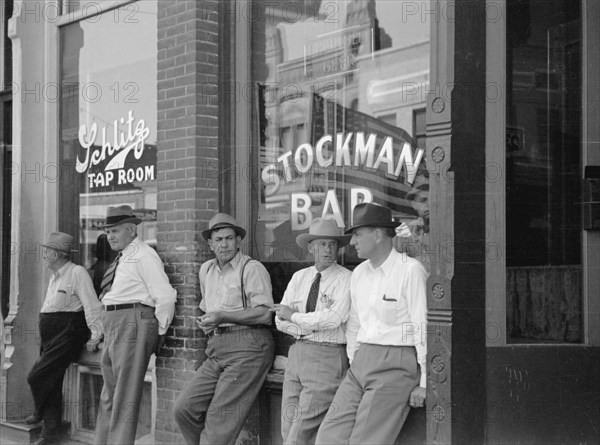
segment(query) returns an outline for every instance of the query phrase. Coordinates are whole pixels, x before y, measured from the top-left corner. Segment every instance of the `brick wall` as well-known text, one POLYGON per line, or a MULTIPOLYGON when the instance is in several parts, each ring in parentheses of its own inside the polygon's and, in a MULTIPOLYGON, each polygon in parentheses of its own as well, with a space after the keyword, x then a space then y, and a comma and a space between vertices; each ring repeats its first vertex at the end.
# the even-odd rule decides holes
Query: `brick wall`
POLYGON ((200 233, 217 210, 218 202, 218 101, 217 93, 218 71, 218 1, 172 0, 160 0, 158 6, 158 152, 157 159, 158 181, 158 250, 165 263, 166 271, 178 293, 175 319, 168 332, 166 345, 156 363, 158 394, 155 438, 157 443, 184 443, 172 414, 173 402, 204 357, 206 339, 193 320, 198 314, 197 306, 200 298, 197 274, 200 264, 210 256, 200 233))

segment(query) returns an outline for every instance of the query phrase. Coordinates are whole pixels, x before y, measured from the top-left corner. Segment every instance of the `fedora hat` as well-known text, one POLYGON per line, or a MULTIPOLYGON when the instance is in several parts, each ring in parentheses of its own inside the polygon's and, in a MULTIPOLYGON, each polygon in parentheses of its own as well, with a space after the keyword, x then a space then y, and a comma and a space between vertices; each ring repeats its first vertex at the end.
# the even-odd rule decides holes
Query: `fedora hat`
POLYGON ((227 214, 223 213, 218 213, 212 217, 208 225, 208 229, 204 230, 202 233, 203 238, 207 241, 209 240, 213 231, 224 228, 232 228, 236 233, 242 240, 246 234, 246 230, 239 226, 236 220, 231 216, 227 214))
POLYGON ((354 229, 362 227, 372 227, 395 228, 401 224, 401 222, 392 221, 392 214, 389 208, 373 203, 361 203, 356 205, 353 211, 353 225, 344 231, 346 234, 350 234, 354 229))
POLYGON ((74 238, 70 235, 62 232, 53 232, 48 234, 45 242, 41 246, 49 248, 65 253, 71 253, 73 246, 73 242, 74 238))
POLYGON ((315 218, 310 225, 308 233, 302 233, 295 238, 298 245, 305 249, 310 241, 317 239, 332 239, 338 241, 338 248, 344 247, 346 245, 350 242, 351 236, 342 234, 335 221, 335 220, 327 218, 315 218))
POLYGON ((127 205, 121 205, 114 207, 108 207, 106 221, 103 227, 106 228, 126 223, 140 224, 142 220, 134 215, 131 206, 127 205))

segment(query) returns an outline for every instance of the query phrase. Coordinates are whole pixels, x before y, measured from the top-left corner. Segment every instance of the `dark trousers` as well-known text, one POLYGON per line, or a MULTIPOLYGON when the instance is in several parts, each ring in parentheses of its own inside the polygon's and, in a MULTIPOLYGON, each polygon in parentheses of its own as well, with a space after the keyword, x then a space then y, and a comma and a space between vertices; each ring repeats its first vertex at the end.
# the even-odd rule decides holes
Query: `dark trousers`
POLYGON ((271 332, 267 329, 248 329, 210 336, 206 350, 207 358, 177 398, 174 408, 174 417, 188 445, 233 445, 237 438, 260 390, 273 361, 274 346, 271 332))
POLYGON ((62 419, 62 384, 67 367, 77 358, 90 335, 83 312, 57 312, 55 313, 41 313, 39 326, 41 339, 40 356, 29 373, 27 379, 33 395, 36 414, 44 419, 43 435, 48 436, 56 433, 62 419))

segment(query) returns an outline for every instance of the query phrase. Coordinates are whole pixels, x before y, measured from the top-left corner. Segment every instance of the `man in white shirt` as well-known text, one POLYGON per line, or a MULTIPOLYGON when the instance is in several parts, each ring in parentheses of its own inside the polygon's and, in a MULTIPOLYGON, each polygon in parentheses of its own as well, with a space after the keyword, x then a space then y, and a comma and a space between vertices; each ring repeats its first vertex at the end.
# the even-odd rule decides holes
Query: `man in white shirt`
POLYGON ((102 339, 102 330, 100 324, 102 306, 98 300, 90 277, 85 268, 70 261, 70 256, 73 246, 73 236, 60 232, 54 232, 49 234, 43 246, 43 258, 52 273, 40 315, 39 325, 41 341, 39 358, 34 365, 27 378, 34 398, 35 412, 26 419, 26 423, 33 424, 43 420, 44 423, 40 437, 36 444, 43 445, 53 443, 58 439, 62 417, 62 384, 67 367, 77 359, 87 341, 87 349, 94 352, 102 339))
POLYGON ((426 270, 420 262, 393 249, 394 230, 400 223, 392 221, 391 210, 372 203, 361 203, 355 207, 353 214, 353 226, 345 231, 352 234, 351 244, 356 248, 359 257, 366 260, 356 267, 351 276, 351 309, 347 327, 348 354, 351 366, 335 397, 317 436, 316 444, 394 444, 411 407, 423 407, 426 394, 426 270))
POLYGON ((171 287, 162 262, 154 249, 139 239, 136 226, 142 221, 134 216, 132 208, 127 205, 108 208, 105 229, 112 249, 120 253, 105 273, 102 285, 101 301, 105 309, 103 320, 105 347, 101 362, 104 384, 100 400, 94 443, 127 445, 134 443, 139 415, 144 379, 152 352, 157 354, 164 342, 166 332, 173 318, 177 292, 171 287))
POLYGON ((345 328, 350 308, 350 297, 349 288, 351 272, 336 263, 339 249, 347 245, 351 237, 341 234, 334 219, 314 218, 308 232, 297 235, 296 243, 311 253, 314 259, 314 265, 296 272, 291 278, 280 304, 274 305, 272 310, 277 314, 276 323, 279 330, 294 337, 296 341, 289 349, 284 378, 282 397, 282 435, 284 444, 314 444, 317 432, 325 416, 337 389, 348 369, 345 328))
POLYGON ((204 313, 196 323, 209 336, 206 351, 207 358, 177 398, 174 408, 174 417, 188 445, 234 444, 260 390, 273 361, 274 345, 270 328, 272 315, 269 309, 273 304, 270 276, 264 266, 241 252, 240 246, 246 232, 232 216, 219 212, 210 220, 208 228, 201 233, 217 258, 204 262, 198 272, 202 297, 199 309, 204 313))

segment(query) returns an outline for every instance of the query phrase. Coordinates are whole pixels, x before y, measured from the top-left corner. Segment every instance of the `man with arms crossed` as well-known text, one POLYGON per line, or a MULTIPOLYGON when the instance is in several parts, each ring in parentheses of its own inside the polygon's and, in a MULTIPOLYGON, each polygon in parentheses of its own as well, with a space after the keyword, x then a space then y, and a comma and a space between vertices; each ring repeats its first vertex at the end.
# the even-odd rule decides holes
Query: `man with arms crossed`
POLYGON ((234 444, 273 362, 274 346, 269 326, 272 316, 269 310, 273 303, 270 277, 262 264, 241 253, 240 244, 246 233, 231 215, 218 213, 210 220, 208 229, 201 234, 217 257, 202 264, 199 275, 202 298, 199 309, 205 314, 198 319, 198 324, 208 336, 206 359, 175 401, 174 417, 188 445, 209 444, 234 444))
POLYGON ((316 443, 324 445, 339 444, 394 444, 409 411, 409 406, 420 407, 424 404, 426 392, 426 271, 421 263, 393 249, 394 229, 401 223, 393 222, 390 209, 371 203, 363 203, 356 206, 353 213, 353 226, 345 231, 352 234, 351 244, 356 248, 359 257, 366 260, 357 266, 351 275, 351 310, 347 328, 348 353, 351 363, 350 369, 338 390, 326 417, 318 433, 316 443))
POLYGON ((284 444, 314 444, 317 432, 325 416, 337 389, 348 369, 345 329, 350 307, 350 271, 336 263, 339 249, 348 244, 350 236, 341 234, 334 219, 315 218, 310 225, 309 232, 298 235, 296 241, 303 249, 307 248, 314 258, 314 265, 296 272, 289 283, 280 304, 273 305, 277 315, 276 323, 279 330, 296 338, 296 342, 290 347, 284 378, 282 398, 282 435, 284 444))
POLYGON ((105 347, 101 362, 104 384, 101 395, 94 444, 113 444, 126 445, 134 443, 137 427, 144 380, 151 354, 158 353, 164 342, 165 335, 174 315, 176 292, 170 285, 163 264, 155 250, 140 239, 137 234, 137 225, 142 221, 134 216, 131 206, 108 207, 105 229, 111 248, 119 252, 115 260, 107 270, 104 276, 100 298, 104 308, 103 325, 105 336, 105 347))

